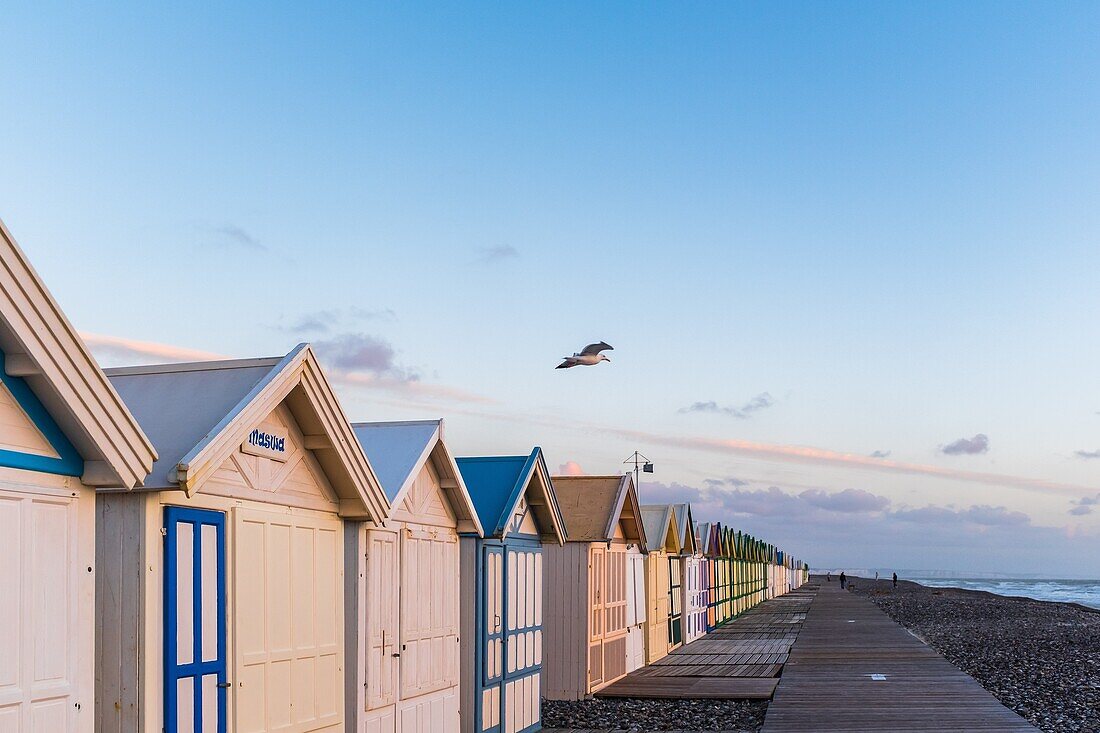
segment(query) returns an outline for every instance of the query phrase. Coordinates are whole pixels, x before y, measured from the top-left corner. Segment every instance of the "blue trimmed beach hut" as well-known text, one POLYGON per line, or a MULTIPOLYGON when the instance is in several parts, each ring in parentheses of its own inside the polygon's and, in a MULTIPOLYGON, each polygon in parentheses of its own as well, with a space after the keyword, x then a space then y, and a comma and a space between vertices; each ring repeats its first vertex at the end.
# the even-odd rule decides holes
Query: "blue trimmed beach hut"
POLYGON ((475 583, 463 583, 460 601, 461 631, 461 728, 464 733, 525 733, 540 729, 543 618, 542 549, 544 543, 565 544, 565 528, 541 449, 537 447, 527 456, 457 458, 457 463, 485 535, 463 534, 460 544, 460 573, 462 578, 475 578, 475 583))

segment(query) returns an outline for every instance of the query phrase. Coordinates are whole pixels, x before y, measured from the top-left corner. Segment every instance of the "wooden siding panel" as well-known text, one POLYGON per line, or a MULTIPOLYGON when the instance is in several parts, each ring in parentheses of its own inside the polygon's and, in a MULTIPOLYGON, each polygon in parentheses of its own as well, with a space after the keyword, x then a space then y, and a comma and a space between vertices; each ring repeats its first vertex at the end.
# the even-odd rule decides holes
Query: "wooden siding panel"
POLYGON ((17 452, 56 458, 58 454, 28 415, 23 410, 5 385, 0 382, 0 448, 17 452))
POLYGON ((461 537, 459 550, 461 583, 459 596, 460 612, 460 674, 459 695, 460 729, 462 733, 474 733, 477 728, 475 716, 476 672, 475 658, 478 641, 476 623, 478 587, 477 557, 479 540, 475 537, 461 537))

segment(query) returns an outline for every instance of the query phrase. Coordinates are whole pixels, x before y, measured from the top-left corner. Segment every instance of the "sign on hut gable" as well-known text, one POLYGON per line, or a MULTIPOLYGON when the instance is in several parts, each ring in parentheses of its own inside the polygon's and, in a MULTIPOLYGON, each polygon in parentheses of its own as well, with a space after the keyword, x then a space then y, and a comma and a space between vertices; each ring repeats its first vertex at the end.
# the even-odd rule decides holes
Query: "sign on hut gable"
POLYGON ((241 446, 241 451, 247 454, 269 458, 281 462, 286 462, 289 456, 288 435, 285 430, 269 427, 253 429, 241 446))

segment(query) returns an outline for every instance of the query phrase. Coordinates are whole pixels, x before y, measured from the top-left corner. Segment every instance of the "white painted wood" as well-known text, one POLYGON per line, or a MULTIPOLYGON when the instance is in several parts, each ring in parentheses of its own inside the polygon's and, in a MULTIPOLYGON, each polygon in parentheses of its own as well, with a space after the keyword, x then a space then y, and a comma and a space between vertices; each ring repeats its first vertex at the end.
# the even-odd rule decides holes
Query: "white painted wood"
POLYGON ((409 698, 457 685, 458 616, 457 593, 458 569, 458 539, 455 533, 436 530, 415 530, 410 527, 401 532, 401 627, 400 692, 402 698, 409 698))
POLYGON ((24 374, 29 385, 84 459, 104 461, 112 467, 116 479, 114 486, 132 488, 150 471, 156 454, 148 438, 144 435, 79 336, 35 272, 7 229, 0 220, 0 320, 5 326, 5 348, 12 357, 12 371, 24 374))
POLYGON ((367 692, 367 711, 390 706, 396 701, 397 681, 397 660, 399 632, 398 620, 399 596, 394 590, 398 580, 398 538, 396 533, 388 530, 367 530, 366 577, 366 645, 367 663, 365 681, 367 692))
POLYGON ((242 733, 266 731, 335 730, 343 728, 343 630, 342 525, 338 519, 315 516, 296 516, 246 509, 234 510, 234 545, 233 549, 235 622, 234 662, 236 731, 242 733))
POLYGON ((35 424, 19 405, 4 383, 0 383, 0 449, 4 449, 41 456, 58 457, 57 453, 35 424))
MULTIPOLYGON (((13 730, 49 730, 49 726, 60 726, 59 730, 90 731, 93 720, 91 707, 93 620, 89 610, 96 579, 83 565, 91 566, 92 515, 91 493, 85 489, 63 493, 5 481, 0 482, 0 589, 0 669, 0 720, 15 726, 13 730), (81 701, 82 688, 88 692, 89 699, 81 701), (87 512, 81 511, 81 499, 87 504, 87 512), (82 553, 88 559, 81 564, 82 553)), ((26 478, 35 481, 36 475, 26 472, 26 478)))

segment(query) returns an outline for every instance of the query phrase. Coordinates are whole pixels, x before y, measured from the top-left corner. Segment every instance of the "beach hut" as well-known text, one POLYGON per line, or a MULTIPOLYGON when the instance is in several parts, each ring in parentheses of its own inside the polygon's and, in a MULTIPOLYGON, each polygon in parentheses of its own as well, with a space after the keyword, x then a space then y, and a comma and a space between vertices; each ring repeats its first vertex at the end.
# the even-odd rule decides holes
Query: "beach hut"
POLYGON ((682 626, 683 642, 687 643, 700 637, 707 632, 706 618, 708 585, 703 557, 699 547, 690 505, 685 503, 675 505, 674 509, 681 541, 680 556, 683 598, 682 605, 682 626))
POLYGON ((627 631, 629 598, 634 582, 628 564, 628 550, 646 547, 640 509, 631 475, 606 476, 554 476, 553 485, 566 530, 566 542, 563 546, 549 545, 543 549, 544 647, 542 694, 548 699, 575 700, 583 698, 628 673, 627 631))
POLYGON ((702 559, 701 563, 705 579, 706 591, 706 624, 705 629, 709 631, 716 627, 716 611, 717 583, 715 566, 717 561, 714 527, 713 523, 707 522, 699 522, 696 528, 696 534, 699 541, 698 546, 702 559))
POLYGON ((680 620, 682 601, 682 590, 680 580, 680 560, 679 556, 681 544, 673 505, 642 505, 641 510, 645 535, 647 539, 646 578, 647 617, 645 622, 646 634, 646 663, 650 664, 665 656, 682 643, 682 631, 680 620))
POLYGON ((384 520, 389 505, 338 401, 308 345, 302 344, 283 357, 145 366, 107 370, 109 378, 157 450, 159 458, 141 485, 131 492, 97 494, 97 533, 110 541, 97 542, 98 580, 96 609, 99 628, 96 671, 103 730, 149 733, 345 730, 344 522, 384 520))
POLYGON ((460 574, 459 533, 481 536, 481 526, 457 466, 445 443, 443 420, 418 421, 355 423, 352 427, 393 509, 384 524, 349 523, 345 530, 345 563, 359 572, 345 574, 349 611, 345 619, 347 658, 356 660, 353 674, 347 675, 347 730, 357 733, 395 733, 406 731, 459 732, 459 587, 468 580, 460 574))
POLYGON ((645 588, 647 546, 644 542, 639 544, 628 544, 626 556, 627 570, 627 625, 626 634, 627 662, 626 669, 628 673, 636 670, 645 665, 645 626, 647 606, 645 588))
POLYGON ((565 529, 541 449, 536 448, 527 456, 458 458, 457 463, 474 504, 485 536, 463 535, 460 545, 461 576, 476 579, 462 584, 460 603, 460 652, 461 728, 464 733, 524 733, 541 729, 541 672, 543 656, 543 545, 565 543, 565 529))
POLYGON ((95 726, 95 594, 98 569, 95 560, 95 488, 100 487, 127 489, 138 483, 152 467, 156 452, 4 225, 0 222, 0 515, 0 731, 92 731, 95 726))

